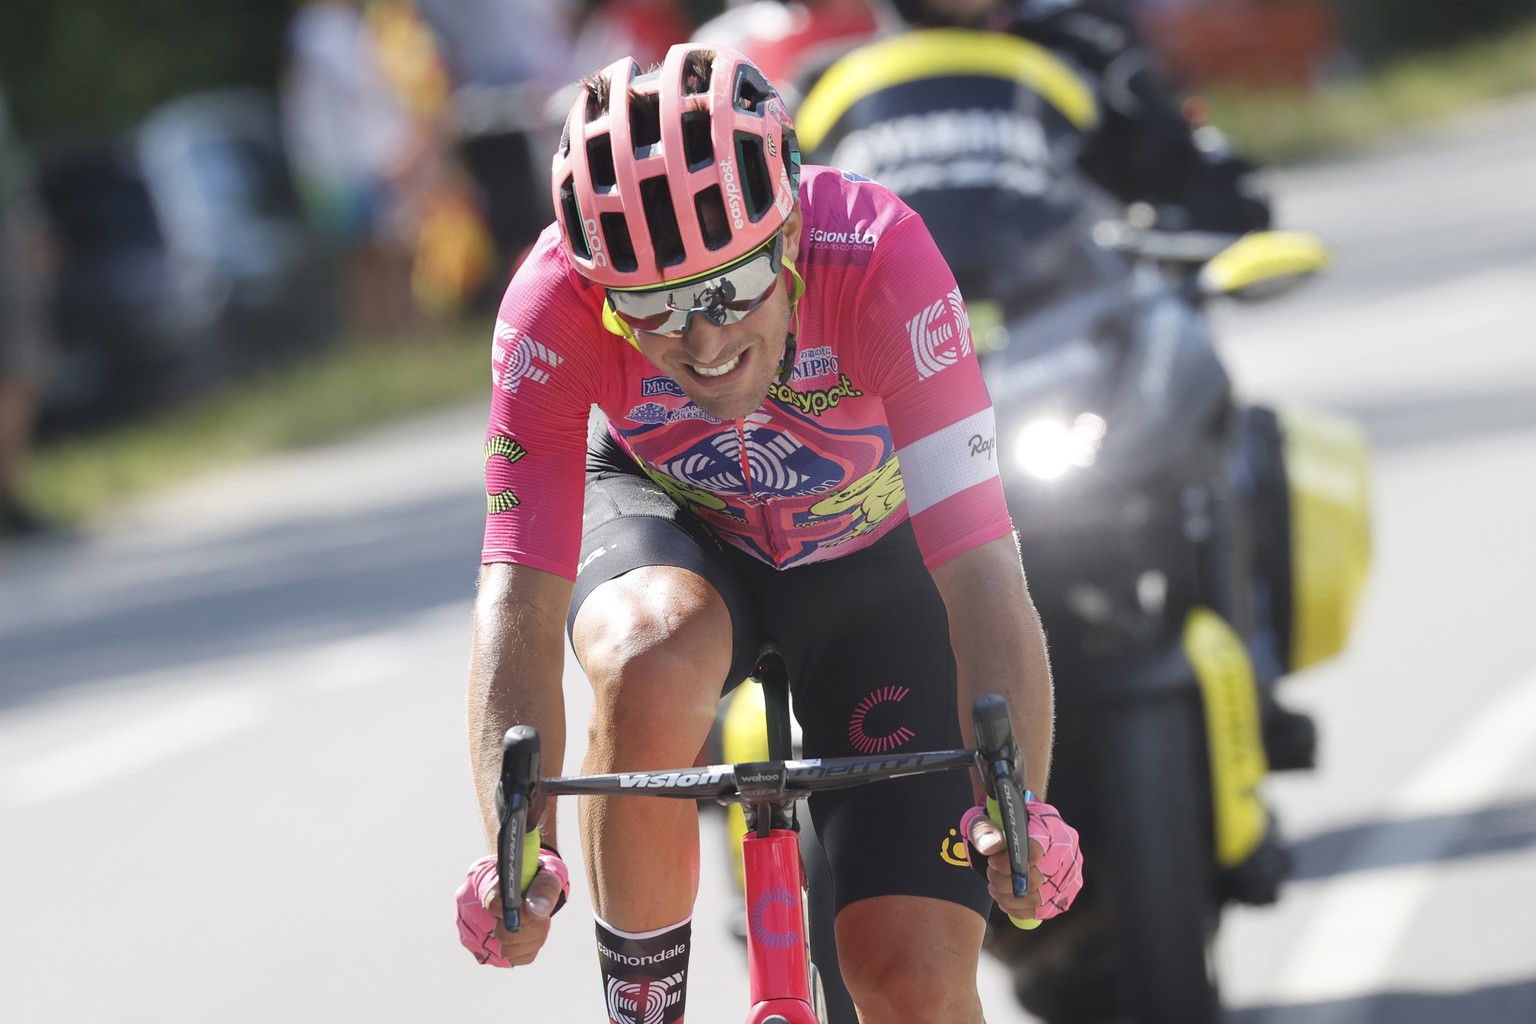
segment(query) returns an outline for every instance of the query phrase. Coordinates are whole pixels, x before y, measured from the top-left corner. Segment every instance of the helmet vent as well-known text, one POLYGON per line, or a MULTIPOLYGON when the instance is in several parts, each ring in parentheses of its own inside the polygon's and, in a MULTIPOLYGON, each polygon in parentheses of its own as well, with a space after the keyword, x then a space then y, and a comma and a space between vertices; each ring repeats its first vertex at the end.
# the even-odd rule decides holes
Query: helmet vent
POLYGON ((710 90, 712 78, 714 53, 708 50, 695 50, 688 54, 682 70, 682 95, 707 94, 710 90))
POLYGON ((712 251, 722 248, 732 239, 720 187, 712 184, 695 195, 695 209, 703 234, 706 247, 712 251))
POLYGON ((629 105, 631 141, 637 156, 646 155, 645 151, 658 144, 661 140, 659 97, 655 92, 631 93, 629 105))
POLYGON ((622 213, 605 213, 600 215, 601 228, 609 253, 609 257, 615 269, 621 272, 628 273, 637 270, 637 261, 628 225, 622 213))
POLYGON ((568 177, 559 189, 560 213, 563 221, 564 233, 576 256, 583 260, 591 260, 591 254, 583 228, 581 215, 575 198, 573 178, 568 177))
POLYGON ((611 136, 605 132, 589 139, 586 144, 588 167, 591 181, 595 190, 610 189, 616 184, 616 177, 611 136))
POLYGON ((745 132, 736 132, 736 148, 744 194, 747 204, 749 218, 754 222, 760 220, 771 204, 772 187, 769 181, 767 164, 763 154, 761 138, 745 132))
POLYGON ((712 163, 714 159, 714 148, 711 130, 711 116, 705 109, 685 112, 682 117, 682 129, 686 163, 690 171, 697 171, 712 163))
POLYGON ((668 180, 663 174, 643 180, 639 185, 658 270, 684 261, 686 255, 684 251, 668 180))
POLYGON ((733 99, 735 108, 761 116, 763 103, 776 94, 765 77, 755 67, 744 64, 738 68, 733 99))

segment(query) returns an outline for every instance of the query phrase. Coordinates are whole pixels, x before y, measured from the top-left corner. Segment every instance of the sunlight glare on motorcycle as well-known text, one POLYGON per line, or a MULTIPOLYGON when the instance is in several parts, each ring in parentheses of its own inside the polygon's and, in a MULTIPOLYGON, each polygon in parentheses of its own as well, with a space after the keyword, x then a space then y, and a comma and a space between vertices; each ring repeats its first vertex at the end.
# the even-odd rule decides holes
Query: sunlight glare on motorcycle
POLYGON ((1074 468, 1086 468, 1094 462, 1105 434, 1106 424, 1103 418, 1093 413, 1083 413, 1069 424, 1055 418, 1039 419, 1024 426, 1015 437, 1013 455, 1016 465, 1023 471, 1040 480, 1057 480, 1074 468))

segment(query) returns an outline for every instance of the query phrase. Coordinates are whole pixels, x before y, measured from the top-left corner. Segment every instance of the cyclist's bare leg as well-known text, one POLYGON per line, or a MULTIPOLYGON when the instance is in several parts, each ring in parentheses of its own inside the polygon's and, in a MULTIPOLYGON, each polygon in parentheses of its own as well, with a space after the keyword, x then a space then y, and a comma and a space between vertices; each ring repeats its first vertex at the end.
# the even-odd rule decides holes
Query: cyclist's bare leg
MULTIPOLYGON (((723 680, 731 667, 732 629, 727 606, 713 587, 691 571, 669 566, 652 566, 634 570, 598 586, 582 605, 572 629, 573 647, 595 690, 584 773, 605 773, 692 765, 709 732, 723 680)), ((674 925, 690 916, 698 884, 698 825, 696 804, 686 799, 583 798, 580 802, 581 831, 595 911, 602 920, 625 931, 638 932, 674 925)))
POLYGON ((986 922, 972 910, 944 900, 911 896, 883 896, 856 901, 839 912, 835 925, 841 971, 859 1013, 861 1024, 914 1024, 937 1021, 949 1024, 981 1024, 983 1018, 975 979, 986 922))

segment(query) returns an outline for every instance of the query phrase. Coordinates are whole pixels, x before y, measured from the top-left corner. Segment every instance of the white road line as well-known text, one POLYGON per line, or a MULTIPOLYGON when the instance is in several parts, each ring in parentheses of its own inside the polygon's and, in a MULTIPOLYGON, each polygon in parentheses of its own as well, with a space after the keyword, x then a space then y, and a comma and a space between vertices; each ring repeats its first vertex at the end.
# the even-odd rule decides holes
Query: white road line
MULTIPOLYGON (((1341 870, 1344 880, 1321 887, 1320 908, 1290 945, 1292 952, 1277 974, 1275 994, 1289 1003, 1312 1002, 1326 1003, 1385 991, 1390 982, 1395 955, 1417 918, 1431 902, 1445 870, 1436 863, 1459 837, 1455 813, 1485 806, 1536 742, 1536 676, 1535 672, 1516 684, 1461 732, 1397 794, 1387 810, 1389 820, 1424 819, 1413 830, 1378 831, 1341 870), (1404 862, 1411 866, 1390 869, 1370 868, 1374 864, 1404 862)), ((1325 1012, 1315 1018, 1314 1024, 1323 1024, 1334 1019, 1325 1012)))
POLYGON ((250 688, 213 694, 182 703, 164 712, 97 735, 21 765, 0 777, 0 805, 20 806, 38 804, 67 797, 188 750, 258 724, 272 716, 274 701, 270 695, 250 688))
MULTIPOLYGON (((179 668, 169 675, 176 679, 211 677, 272 680, 235 686, 225 683, 222 691, 197 697, 7 769, 0 766, 0 806, 28 806, 66 798, 239 731, 256 727, 276 717, 280 696, 295 692, 282 684, 297 681, 311 692, 345 692, 397 677, 422 633, 435 635, 462 625, 467 638, 469 613, 464 605, 452 605, 428 611, 397 627, 289 651, 277 660, 242 657, 232 661, 179 668)), ((152 682, 155 676, 141 673, 130 680, 152 682)))

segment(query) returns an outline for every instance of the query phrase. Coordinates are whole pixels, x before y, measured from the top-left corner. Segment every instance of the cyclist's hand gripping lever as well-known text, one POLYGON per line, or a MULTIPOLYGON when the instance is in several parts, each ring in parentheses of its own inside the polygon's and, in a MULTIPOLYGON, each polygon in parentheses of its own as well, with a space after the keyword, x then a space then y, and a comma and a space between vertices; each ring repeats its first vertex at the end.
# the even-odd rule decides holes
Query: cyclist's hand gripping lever
POLYGON ((540 738, 536 730, 526 724, 509 728, 504 736, 501 772, 496 795, 496 803, 499 820, 498 845, 498 892, 503 912, 503 924, 508 932, 515 933, 520 929, 522 895, 531 883, 539 867, 539 845, 536 825, 529 842, 528 825, 531 811, 536 803, 540 753, 540 738))
MULTIPOLYGON (((973 705, 973 720, 976 738, 978 767, 988 796, 988 816, 1002 831, 1012 877, 1013 896, 1020 897, 1027 895, 1029 882, 1028 821, 1025 782, 1025 760, 1014 739, 1007 702, 1001 695, 989 694, 976 699, 973 705)), ((1019 928, 1032 929, 1040 924, 1040 920, 1009 917, 1019 928)))

